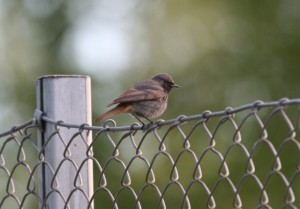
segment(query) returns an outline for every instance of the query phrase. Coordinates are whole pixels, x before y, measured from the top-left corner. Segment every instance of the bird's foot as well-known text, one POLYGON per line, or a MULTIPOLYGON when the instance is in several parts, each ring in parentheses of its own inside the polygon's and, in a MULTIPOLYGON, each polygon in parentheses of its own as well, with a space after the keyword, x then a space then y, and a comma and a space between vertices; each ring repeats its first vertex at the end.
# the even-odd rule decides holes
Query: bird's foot
POLYGON ((155 123, 151 122, 147 124, 142 123, 142 130, 145 131, 149 129, 149 128, 155 123))

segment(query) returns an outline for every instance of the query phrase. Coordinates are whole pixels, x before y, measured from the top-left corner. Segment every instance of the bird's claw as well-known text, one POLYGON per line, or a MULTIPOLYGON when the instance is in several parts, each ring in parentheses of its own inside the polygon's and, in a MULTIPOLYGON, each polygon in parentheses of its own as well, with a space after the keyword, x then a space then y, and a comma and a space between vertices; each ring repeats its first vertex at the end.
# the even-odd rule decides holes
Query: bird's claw
POLYGON ((149 128, 155 123, 151 122, 147 124, 142 123, 142 130, 145 131, 149 129, 149 128))

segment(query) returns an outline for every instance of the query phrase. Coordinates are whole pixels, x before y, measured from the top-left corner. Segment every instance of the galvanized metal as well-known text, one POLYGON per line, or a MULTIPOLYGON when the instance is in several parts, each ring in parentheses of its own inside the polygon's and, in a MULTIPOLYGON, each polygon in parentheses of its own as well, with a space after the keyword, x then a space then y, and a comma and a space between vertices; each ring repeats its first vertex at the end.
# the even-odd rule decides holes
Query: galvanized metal
MULTIPOLYGON (((268 102, 259 101, 234 108, 227 108, 223 111, 214 112, 206 111, 201 114, 189 116, 181 116, 167 121, 159 120, 145 128, 138 124, 127 126, 118 126, 114 120, 107 120, 103 126, 90 126, 88 121, 71 119, 64 113, 49 115, 37 111, 31 123, 14 127, 9 131, 1 135, 0 143, 0 170, 2 190, 0 194, 0 208, 12 202, 22 209, 28 202, 28 197, 39 203, 39 208, 51 208, 52 195, 60 199, 60 203, 55 208, 76 208, 76 204, 86 203, 80 208, 94 208, 93 202, 96 202, 95 208, 150 208, 146 199, 151 200, 151 208, 172 208, 175 201, 178 208, 300 208, 299 187, 300 181, 300 142, 298 137, 299 127, 299 113, 300 99, 284 99, 268 102), (95 171, 95 187, 93 192, 84 189, 87 183, 83 173, 88 169, 87 163, 93 164, 95 171), (44 131, 43 146, 39 146, 40 140, 33 134, 36 130, 42 135, 41 126, 44 131), (43 167, 45 172, 41 182, 37 183, 37 171, 43 167), (26 171, 21 182, 15 172, 21 168, 26 171), (31 155, 28 148, 35 154, 33 163, 25 158, 31 155), (90 144, 85 138, 93 133, 93 137, 90 144), (101 153, 94 154, 92 150, 95 145, 101 153), (45 185, 47 189, 40 193, 40 184, 45 185), (7 151, 15 147, 13 154, 7 151), (47 155, 48 149, 52 150, 52 154, 47 155), (52 162, 55 157, 58 163, 52 162), (11 156, 15 156, 11 163, 11 156), (23 188, 18 191, 14 188, 23 188)), ((78 114, 68 110, 66 114, 78 114)), ((54 104, 55 108, 62 108, 54 104)))
MULTIPOLYGON (((67 204, 68 208, 77 209, 87 208, 89 200, 93 192, 93 170, 91 161, 85 161, 88 156, 92 154, 92 150, 88 153, 84 152, 91 142, 91 135, 88 131, 72 129, 60 129, 59 126, 54 126, 45 122, 39 134, 38 144, 42 157, 40 173, 40 194, 43 200, 41 207, 47 206, 47 208, 52 209, 64 208, 67 204)), ((90 78, 86 76, 59 76, 45 76, 40 78, 37 83, 37 108, 47 116, 57 121, 62 120, 80 124, 84 123, 91 124, 91 87, 90 78)))

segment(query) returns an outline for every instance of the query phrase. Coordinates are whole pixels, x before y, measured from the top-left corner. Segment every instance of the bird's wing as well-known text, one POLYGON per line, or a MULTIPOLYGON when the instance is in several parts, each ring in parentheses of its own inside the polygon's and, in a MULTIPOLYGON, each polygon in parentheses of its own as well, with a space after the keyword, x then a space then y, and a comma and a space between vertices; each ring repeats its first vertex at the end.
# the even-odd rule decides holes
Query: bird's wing
POLYGON ((141 90, 137 89, 131 89, 127 91, 126 91, 111 103, 108 106, 119 103, 123 103, 139 101, 144 100, 152 100, 162 98, 166 95, 164 91, 161 91, 149 89, 145 89, 141 90))

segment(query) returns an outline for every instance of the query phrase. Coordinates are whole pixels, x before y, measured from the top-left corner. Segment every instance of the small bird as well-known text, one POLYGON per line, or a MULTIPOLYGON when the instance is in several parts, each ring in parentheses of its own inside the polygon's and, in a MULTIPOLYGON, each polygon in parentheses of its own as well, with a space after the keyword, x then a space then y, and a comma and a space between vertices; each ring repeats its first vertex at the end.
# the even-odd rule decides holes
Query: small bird
POLYGON ((179 87, 173 80, 171 76, 165 73, 161 73, 152 77, 152 79, 144 80, 133 85, 131 89, 125 92, 108 105, 108 107, 112 105, 117 104, 117 106, 105 113, 99 116, 95 120, 96 122, 100 121, 114 114, 128 113, 132 115, 144 125, 144 123, 139 118, 143 118, 147 120, 151 123, 153 122, 149 118, 154 118, 159 116, 164 113, 167 107, 168 99, 168 95, 171 89, 175 87, 179 87))

